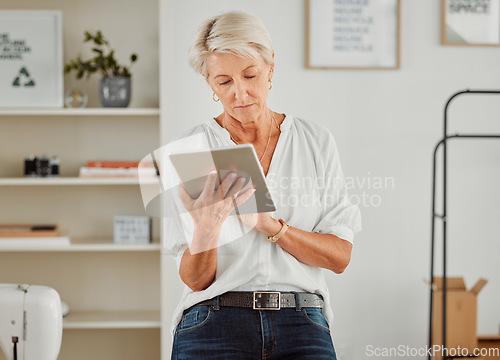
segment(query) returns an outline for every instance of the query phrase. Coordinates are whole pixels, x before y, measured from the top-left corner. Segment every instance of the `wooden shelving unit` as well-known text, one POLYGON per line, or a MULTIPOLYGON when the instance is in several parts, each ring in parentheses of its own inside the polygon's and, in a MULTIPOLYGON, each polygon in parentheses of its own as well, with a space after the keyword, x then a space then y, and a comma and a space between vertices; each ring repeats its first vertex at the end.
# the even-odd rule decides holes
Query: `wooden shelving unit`
POLYGON ((66 329, 147 329, 160 329, 160 311, 88 311, 74 312, 70 312, 63 320, 63 328, 66 329))
POLYGON ((71 245, 56 245, 52 244, 48 245, 44 245, 43 242, 39 245, 26 245, 20 244, 16 246, 7 246, 2 244, 0 239, 0 252, 160 252, 160 246, 159 239, 154 239, 151 244, 115 244, 112 239, 92 239, 78 238, 76 239, 71 239, 71 245))
POLYGON ((161 334, 162 327, 160 219, 153 219, 153 242, 149 244, 113 244, 113 215, 146 215, 140 192, 140 183, 156 184, 158 179, 118 178, 80 178, 75 176, 87 160, 140 160, 160 146, 164 119, 160 96, 160 66, 165 66, 159 60, 161 29, 159 14, 165 0, 150 0, 124 5, 118 0, 90 0, 76 8, 76 0, 53 0, 43 3, 33 0, 27 0, 20 3, 5 4, 4 8, 29 9, 60 9, 63 14, 63 47, 66 61, 86 47, 81 38, 84 30, 101 29, 116 49, 139 53, 139 60, 132 70, 132 108, 97 108, 95 95, 97 88, 84 80, 75 80, 74 74, 65 77, 65 90, 80 85, 87 91, 92 107, 77 109, 59 108, 0 108, 0 224, 58 224, 62 235, 70 238, 71 244, 0 245, 0 283, 23 283, 52 286, 70 306, 70 314, 63 319, 64 332, 59 360, 99 359, 124 360, 141 358, 160 359, 162 349, 161 334), (31 154, 61 157, 61 177, 47 178, 22 178, 23 158, 31 154), (122 21, 133 25, 129 27, 120 26, 122 21))
POLYGON ((31 116, 40 117, 53 116, 68 117, 77 116, 81 117, 92 116, 112 116, 119 117, 124 116, 128 117, 135 116, 159 116, 160 112, 158 108, 76 108, 46 109, 42 108, 24 109, 13 108, 11 109, 8 108, 4 109, 0 109, 0 116, 31 116))
MULTIPOLYGON (((107 185, 111 186, 120 185, 133 185, 135 186, 140 184, 139 178, 90 178, 68 177, 55 177, 51 178, 47 177, 48 178, 0 178, 0 187, 3 186, 103 186, 107 185)), ((141 182, 147 184, 155 184, 158 180, 153 177, 149 179, 142 179, 141 182)))

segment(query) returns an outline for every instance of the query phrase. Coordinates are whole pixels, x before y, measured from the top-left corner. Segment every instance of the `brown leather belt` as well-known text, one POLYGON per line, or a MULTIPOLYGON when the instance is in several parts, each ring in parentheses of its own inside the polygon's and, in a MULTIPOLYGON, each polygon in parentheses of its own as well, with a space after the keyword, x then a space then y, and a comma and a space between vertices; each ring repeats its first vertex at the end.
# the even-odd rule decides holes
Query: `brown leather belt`
POLYGON ((282 308, 296 308, 309 307, 322 308, 324 303, 323 298, 319 295, 311 293, 301 292, 288 292, 266 291, 257 291, 253 292, 227 292, 215 298, 203 301, 195 305, 208 305, 224 307, 239 307, 252 308, 256 310, 279 310, 282 308))

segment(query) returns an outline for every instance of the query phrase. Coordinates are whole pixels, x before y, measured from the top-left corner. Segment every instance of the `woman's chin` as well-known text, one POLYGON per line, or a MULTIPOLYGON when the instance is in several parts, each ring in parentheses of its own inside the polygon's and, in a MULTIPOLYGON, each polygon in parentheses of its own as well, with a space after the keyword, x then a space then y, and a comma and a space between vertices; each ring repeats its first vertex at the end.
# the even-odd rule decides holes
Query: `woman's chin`
POLYGON ((262 114, 262 113, 258 107, 254 105, 251 106, 243 108, 235 108, 230 115, 236 119, 240 121, 254 121, 258 119, 262 114))

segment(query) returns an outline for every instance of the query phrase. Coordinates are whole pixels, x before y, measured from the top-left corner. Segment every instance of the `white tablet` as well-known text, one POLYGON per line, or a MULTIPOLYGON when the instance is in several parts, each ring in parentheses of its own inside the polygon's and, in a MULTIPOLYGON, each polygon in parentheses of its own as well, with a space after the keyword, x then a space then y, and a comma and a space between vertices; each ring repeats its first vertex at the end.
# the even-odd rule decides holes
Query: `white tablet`
POLYGON ((240 214, 244 214, 266 212, 271 212, 276 210, 274 203, 265 180, 265 177, 252 144, 243 144, 207 150, 173 153, 169 155, 170 159, 176 170, 178 175, 186 189, 192 198, 197 198, 202 191, 208 175, 213 169, 217 169, 220 182, 229 171, 236 171, 239 176, 245 176, 246 180, 242 189, 244 190, 255 185, 256 190, 254 194, 244 203, 237 207, 233 213, 240 214))

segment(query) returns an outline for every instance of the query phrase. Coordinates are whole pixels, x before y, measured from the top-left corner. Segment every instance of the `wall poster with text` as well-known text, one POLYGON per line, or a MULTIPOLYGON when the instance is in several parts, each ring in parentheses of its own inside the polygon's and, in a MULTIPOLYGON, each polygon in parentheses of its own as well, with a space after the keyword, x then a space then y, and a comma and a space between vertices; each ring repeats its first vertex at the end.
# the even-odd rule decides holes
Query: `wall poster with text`
POLYGON ((500 46, 500 0, 442 0, 442 19, 441 40, 442 44, 447 45, 500 46))
POLYGON ((398 69, 400 65, 399 49, 400 45, 400 0, 306 0, 307 43, 306 58, 306 67, 311 68, 364 69, 398 69))
POLYGON ((62 16, 61 11, 45 10, 0 10, 0 107, 13 107, 24 108, 43 107, 60 108, 63 104, 63 66, 62 43, 62 16))

